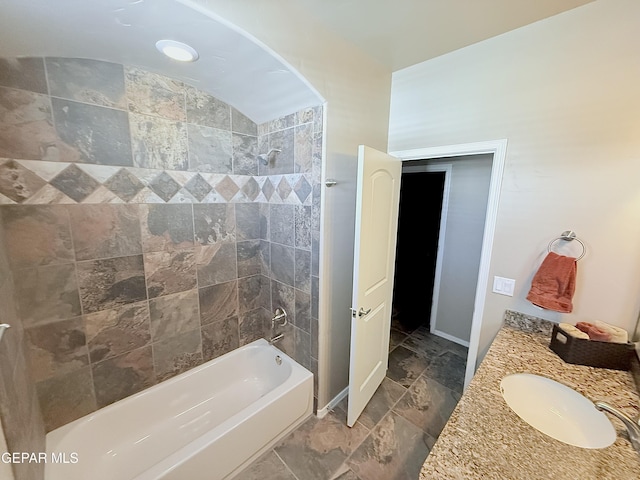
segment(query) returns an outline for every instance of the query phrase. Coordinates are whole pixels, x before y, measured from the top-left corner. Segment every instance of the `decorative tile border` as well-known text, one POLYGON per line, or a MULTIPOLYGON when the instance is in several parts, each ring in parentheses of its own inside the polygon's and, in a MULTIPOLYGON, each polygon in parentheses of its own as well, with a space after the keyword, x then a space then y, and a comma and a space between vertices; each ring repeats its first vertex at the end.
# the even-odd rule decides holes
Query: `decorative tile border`
POLYGON ((311 205, 313 180, 310 173, 257 176, 180 171, 62 162, 53 162, 34 160, 18 160, 2 158, 0 162, 0 205, 15 204, 35 205, 66 204, 135 203, 266 203, 303 205, 311 205))

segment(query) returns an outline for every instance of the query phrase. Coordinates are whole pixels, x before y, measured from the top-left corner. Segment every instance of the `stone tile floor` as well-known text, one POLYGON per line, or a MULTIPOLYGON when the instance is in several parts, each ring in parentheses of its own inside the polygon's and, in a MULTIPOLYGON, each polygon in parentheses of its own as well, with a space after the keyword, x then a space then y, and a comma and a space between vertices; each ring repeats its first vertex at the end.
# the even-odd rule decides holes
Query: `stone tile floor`
POLYGON ((461 396, 467 355, 467 348, 430 334, 425 326, 410 332, 394 321, 391 332, 389 366, 386 377, 354 427, 346 427, 346 399, 321 420, 313 416, 260 458, 238 475, 236 480, 416 480, 423 463, 461 396))

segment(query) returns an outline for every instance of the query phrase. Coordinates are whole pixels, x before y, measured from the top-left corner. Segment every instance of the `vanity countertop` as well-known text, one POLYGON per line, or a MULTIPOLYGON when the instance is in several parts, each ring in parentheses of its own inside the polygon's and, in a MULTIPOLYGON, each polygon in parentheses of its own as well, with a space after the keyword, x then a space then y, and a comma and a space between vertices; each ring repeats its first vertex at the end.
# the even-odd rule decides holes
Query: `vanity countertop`
POLYGON ((500 392, 500 381, 505 375, 522 372, 546 376, 567 385, 593 401, 603 400, 618 408, 632 418, 637 418, 640 399, 635 383, 630 372, 603 369, 567 364, 549 349, 551 334, 551 323, 513 312, 507 312, 505 324, 497 336, 425 462, 420 474, 420 479, 481 479, 485 480, 548 479, 638 480, 640 476, 640 454, 633 449, 626 437, 626 429, 616 418, 609 416, 619 436, 613 444, 605 449, 585 449, 568 445, 545 435, 524 422, 508 407, 500 392))

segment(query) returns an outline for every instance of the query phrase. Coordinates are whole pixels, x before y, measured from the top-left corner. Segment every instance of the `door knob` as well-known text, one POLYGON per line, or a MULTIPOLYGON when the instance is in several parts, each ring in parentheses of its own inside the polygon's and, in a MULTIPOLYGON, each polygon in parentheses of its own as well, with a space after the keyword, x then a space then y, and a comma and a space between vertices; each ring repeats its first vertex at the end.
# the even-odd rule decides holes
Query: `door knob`
POLYGON ((357 313, 358 317, 362 317, 365 316, 371 312, 371 308, 370 308, 365 311, 364 308, 361 307, 357 312, 356 309, 352 307, 350 307, 350 310, 353 317, 355 317, 357 313))

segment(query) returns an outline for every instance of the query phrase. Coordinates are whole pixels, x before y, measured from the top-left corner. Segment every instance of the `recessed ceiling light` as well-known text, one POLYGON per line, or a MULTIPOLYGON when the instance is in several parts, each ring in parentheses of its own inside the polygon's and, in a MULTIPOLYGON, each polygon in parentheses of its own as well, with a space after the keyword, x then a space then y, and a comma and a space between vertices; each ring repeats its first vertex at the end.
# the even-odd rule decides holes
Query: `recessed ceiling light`
POLYGON ((156 48, 162 53, 172 59, 183 62, 195 62, 199 57, 197 51, 189 45, 177 41, 166 39, 156 41, 156 48))

